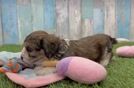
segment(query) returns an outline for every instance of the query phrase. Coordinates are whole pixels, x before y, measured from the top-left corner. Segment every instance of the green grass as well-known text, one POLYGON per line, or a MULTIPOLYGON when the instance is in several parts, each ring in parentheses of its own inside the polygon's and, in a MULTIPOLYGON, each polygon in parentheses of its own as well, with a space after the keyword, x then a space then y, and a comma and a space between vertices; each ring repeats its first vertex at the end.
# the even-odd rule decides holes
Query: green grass
MULTIPOLYGON (((48 87, 51 88, 134 88, 134 58, 122 58, 115 55, 114 56, 111 62, 106 69, 107 69, 108 75, 106 79, 107 80, 105 80, 101 82, 99 83, 101 84, 87 85, 81 84, 68 79, 63 80, 59 82, 53 84, 48 87)), ((4 74, 0 74, 0 88, 24 88, 20 86, 15 84, 9 80, 7 78, 4 74)), ((17 45, 5 45, 0 47, 0 51, 3 51, 4 50, 16 52, 21 50, 22 47, 21 47, 17 45)), ((114 51, 115 53, 116 48, 120 46, 127 45, 134 45, 134 42, 123 42, 121 43, 120 43, 114 46, 113 52, 114 51)))
POLYGON ((22 48, 22 46, 18 45, 2 45, 4 46, 0 46, 0 51, 4 51, 15 52, 20 52, 22 48))

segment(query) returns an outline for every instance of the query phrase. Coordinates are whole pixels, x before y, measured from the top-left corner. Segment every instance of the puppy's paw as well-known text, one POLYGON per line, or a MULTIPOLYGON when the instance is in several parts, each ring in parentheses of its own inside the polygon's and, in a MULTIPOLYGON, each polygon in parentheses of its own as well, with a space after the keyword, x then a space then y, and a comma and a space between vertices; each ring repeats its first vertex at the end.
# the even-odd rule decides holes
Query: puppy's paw
POLYGON ((41 76, 51 74, 55 72, 56 72, 56 68, 54 67, 36 67, 34 70, 36 74, 36 75, 41 76))

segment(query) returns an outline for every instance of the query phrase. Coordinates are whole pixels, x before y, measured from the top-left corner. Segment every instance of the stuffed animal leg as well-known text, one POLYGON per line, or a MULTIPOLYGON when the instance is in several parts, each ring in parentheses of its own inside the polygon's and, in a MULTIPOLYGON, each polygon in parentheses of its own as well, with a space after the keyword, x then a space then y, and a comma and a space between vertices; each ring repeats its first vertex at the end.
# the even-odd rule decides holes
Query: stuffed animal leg
MULTIPOLYGON (((0 67, 0 73, 10 72, 17 73, 22 70, 22 66, 14 60, 14 58, 10 59, 9 59, 8 63, 7 61, 6 63, 1 60, 0 63, 2 65, 4 66, 0 67)), ((50 69, 48 68, 53 69, 52 70, 54 69, 52 67, 56 67, 56 65, 58 61, 54 60, 47 60, 45 61, 44 61, 40 67, 45 68, 46 69, 50 69), (47 68, 46 68, 46 67, 47 67, 47 68), (51 67, 51 68, 50 68, 50 67, 51 67)), ((50 73, 50 70, 49 71, 50 73)), ((46 73, 47 73, 47 72, 46 71, 46 73)))
POLYGON ((20 64, 19 64, 15 61, 13 60, 15 59, 11 59, 1 67, 0 68, 0 73, 10 72, 17 73, 22 70, 22 68, 20 64))

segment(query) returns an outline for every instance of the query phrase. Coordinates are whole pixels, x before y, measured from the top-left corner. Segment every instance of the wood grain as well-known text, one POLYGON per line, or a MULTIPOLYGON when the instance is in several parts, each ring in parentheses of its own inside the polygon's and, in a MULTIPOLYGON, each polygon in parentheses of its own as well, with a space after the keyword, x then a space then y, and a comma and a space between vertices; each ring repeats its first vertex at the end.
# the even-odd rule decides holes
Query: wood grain
POLYGON ((17 14, 16 10, 17 12, 16 5, 16 0, 1 0, 2 12, 2 19, 1 17, 2 21, 2 26, 3 30, 2 28, 3 34, 3 39, 4 39, 3 43, 6 44, 18 44, 18 37, 19 39, 18 35, 17 20, 17 14))
POLYGON ((69 35, 70 39, 78 39, 82 36, 80 36, 81 32, 81 7, 80 9, 81 4, 81 0, 69 0, 69 35))
POLYGON ((56 3, 55 0, 44 0, 44 24, 45 30, 51 33, 55 32, 56 30, 55 31, 56 25, 56 9, 55 11, 56 7, 56 3))
POLYGON ((116 25, 117 27, 116 22, 115 9, 115 0, 104 0, 105 5, 104 12, 105 10, 105 15, 104 13, 105 17, 104 20, 105 18, 104 22, 105 20, 104 25, 104 33, 109 35, 113 37, 116 37, 117 30, 116 25))
POLYGON ((134 40, 134 0, 131 0, 131 16, 130 20, 131 18, 131 23, 130 34, 130 38, 133 42, 134 40))
POLYGON ((33 31, 42 30, 44 30, 44 11, 43 8, 44 10, 43 6, 44 8, 43 2, 44 4, 44 0, 31 0, 32 14, 32 21, 33 31))
POLYGON ((79 39, 79 38, 99 33, 104 33, 117 38, 121 37, 122 38, 126 38, 134 41, 134 23, 133 18, 134 20, 134 0, 0 0, 0 45, 3 44, 22 44, 26 36, 30 33, 34 31, 41 30, 43 30, 50 33, 54 33, 58 36, 62 38, 69 39, 79 39))
POLYGON ((94 31, 93 29, 94 34, 100 33, 104 33, 104 1, 102 0, 94 0, 94 6, 93 13, 93 17, 94 23, 93 21, 94 25, 93 23, 94 31))
POLYGON ((2 15, 1 10, 1 0, 0 1, 0 45, 3 45, 3 40, 2 27, 2 23, 1 20, 2 22, 1 17, 1 13, 2 15))
POLYGON ((18 42, 23 43, 24 40, 26 36, 32 32, 33 31, 32 28, 32 14, 31 10, 32 12, 31 7, 31 0, 17 0, 17 9, 18 19, 18 23, 19 29, 18 27, 19 31, 19 39, 20 41, 18 42))
POLYGON ((69 36, 69 29, 68 31, 69 27, 69 23, 68 10, 68 0, 56 0, 56 13, 57 21, 56 19, 57 23, 56 21, 57 26, 56 35, 61 36, 59 37, 63 38, 67 39, 69 36))
POLYGON ((82 0, 81 4, 82 2, 82 8, 81 6, 82 10, 82 14, 81 12, 82 16, 82 21, 81 26, 82 24, 82 31, 81 29, 82 34, 81 32, 82 36, 83 37, 87 37, 85 36, 93 35, 93 0, 82 0))
POLYGON ((130 24, 130 13, 131 3, 130 5, 131 1, 132 0, 116 0, 116 13, 117 19, 116 17, 117 25, 117 37, 123 38, 127 38, 128 40, 129 36, 130 24))

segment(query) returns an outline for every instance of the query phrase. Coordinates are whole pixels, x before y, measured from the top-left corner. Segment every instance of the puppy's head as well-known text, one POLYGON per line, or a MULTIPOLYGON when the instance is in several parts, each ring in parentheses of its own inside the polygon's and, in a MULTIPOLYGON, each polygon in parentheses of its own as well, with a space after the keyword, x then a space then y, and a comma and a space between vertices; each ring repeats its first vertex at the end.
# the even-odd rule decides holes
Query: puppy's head
POLYGON ((34 32, 27 36, 24 42, 24 46, 29 56, 29 58, 37 58, 44 57, 51 58, 58 53, 60 47, 61 39, 55 36, 56 35, 49 34, 43 31, 37 31, 35 32, 34 32))
POLYGON ((29 58, 35 58, 44 57, 45 56, 44 51, 42 47, 42 44, 43 38, 47 36, 48 34, 46 32, 42 31, 36 31, 32 33, 27 36, 24 41, 24 44, 23 44, 29 56, 29 58))

